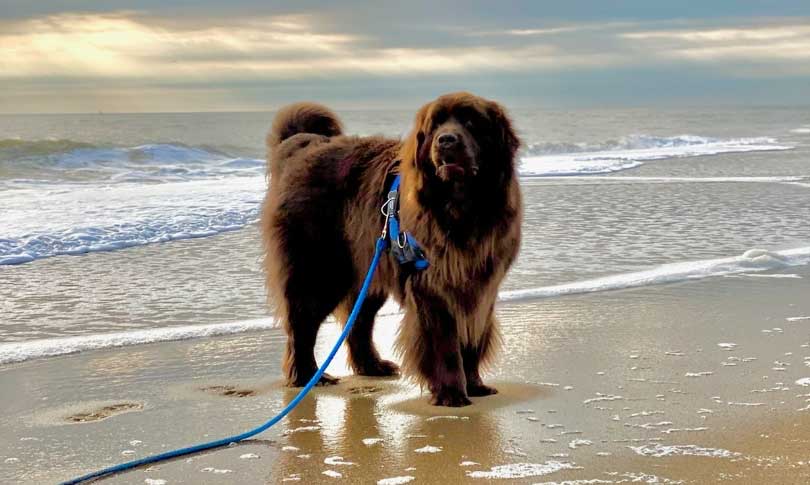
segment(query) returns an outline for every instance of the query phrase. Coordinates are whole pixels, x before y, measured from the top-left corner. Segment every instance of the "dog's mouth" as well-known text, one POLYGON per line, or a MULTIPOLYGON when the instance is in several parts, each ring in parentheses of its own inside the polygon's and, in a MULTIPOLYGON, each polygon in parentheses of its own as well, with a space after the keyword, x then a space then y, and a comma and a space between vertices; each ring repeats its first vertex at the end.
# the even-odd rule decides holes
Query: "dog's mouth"
POLYGON ((466 157, 442 157, 436 163, 436 174, 443 182, 459 182, 471 177, 475 177, 478 173, 478 165, 472 160, 466 159, 466 157))
POLYGON ((460 163, 441 161, 437 168, 437 174, 441 179, 446 181, 454 179, 462 178, 467 174, 467 169, 460 163))

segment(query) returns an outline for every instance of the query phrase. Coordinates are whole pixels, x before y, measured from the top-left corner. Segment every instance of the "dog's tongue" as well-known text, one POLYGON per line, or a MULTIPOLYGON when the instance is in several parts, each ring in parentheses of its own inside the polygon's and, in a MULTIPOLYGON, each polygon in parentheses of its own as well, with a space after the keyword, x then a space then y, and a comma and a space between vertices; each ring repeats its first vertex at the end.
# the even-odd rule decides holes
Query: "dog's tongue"
POLYGON ((437 172, 441 179, 447 180, 454 178, 463 177, 465 173, 464 168, 459 164, 451 164, 453 163, 440 166, 437 172))

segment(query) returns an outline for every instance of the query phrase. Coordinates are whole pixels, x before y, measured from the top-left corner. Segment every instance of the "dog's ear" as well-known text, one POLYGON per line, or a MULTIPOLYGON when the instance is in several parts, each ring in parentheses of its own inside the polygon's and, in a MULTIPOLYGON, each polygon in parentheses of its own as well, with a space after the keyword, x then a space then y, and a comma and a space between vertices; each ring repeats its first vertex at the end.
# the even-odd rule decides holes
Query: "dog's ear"
POLYGON ((411 132, 404 141, 400 150, 400 159, 403 164, 407 164, 416 167, 424 156, 424 150, 427 145, 426 142, 427 132, 429 129, 428 119, 432 103, 428 103, 420 108, 416 115, 413 128, 411 132))
POLYGON ((520 141, 513 129, 511 120, 502 107, 496 103, 491 103, 488 109, 488 114, 496 130, 494 134, 494 142, 496 145, 495 150, 511 163, 520 145, 520 141))

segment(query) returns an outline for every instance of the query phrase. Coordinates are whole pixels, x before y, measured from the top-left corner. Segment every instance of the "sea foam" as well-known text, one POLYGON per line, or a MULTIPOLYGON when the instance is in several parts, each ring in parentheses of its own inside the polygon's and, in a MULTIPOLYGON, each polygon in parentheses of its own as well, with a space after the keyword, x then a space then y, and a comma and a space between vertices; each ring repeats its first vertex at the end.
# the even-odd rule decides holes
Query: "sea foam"
POLYGON ((17 343, 0 344, 0 365, 25 361, 32 359, 70 354, 86 351, 143 344, 206 337, 219 336, 277 328, 274 319, 270 318, 257 319, 225 323, 167 327, 71 337, 40 339, 17 343))
POLYGON ((552 461, 548 461, 544 463, 516 463, 494 466, 490 470, 472 471, 465 472, 469 478, 498 479, 505 479, 526 478, 542 476, 554 473, 563 470, 568 470, 577 468, 574 464, 566 462, 552 461))
MULTIPOLYGON (((782 251, 748 250, 742 256, 666 264, 644 271, 626 273, 558 285, 500 292, 498 299, 500 303, 524 301, 630 288, 692 280, 745 272, 773 270, 791 266, 810 264, 810 246, 782 251)), ((104 334, 55 338, 0 344, 0 365, 25 361, 32 359, 70 354, 84 351, 151 343, 269 330, 277 327, 271 318, 235 322, 156 328, 104 334)), ((389 325, 396 325, 401 316, 401 311, 393 301, 388 301, 377 318, 389 325)), ((621 399, 621 396, 607 395, 589 399, 585 404, 596 401, 621 399)))
POLYGON ((151 183, 239 175, 255 175, 263 173, 265 162, 259 159, 235 157, 209 147, 194 147, 179 143, 165 143, 147 144, 129 147, 102 146, 71 140, 0 140, 0 169, 8 170, 18 178, 53 180, 61 178, 68 180, 103 180, 111 182, 138 182, 151 183))
POLYGON ((527 154, 522 160, 519 173, 524 176, 552 176, 601 174, 617 172, 639 167, 644 161, 755 151, 790 150, 793 146, 779 144, 776 139, 763 137, 728 139, 711 138, 692 135, 683 135, 671 137, 659 137, 644 135, 633 135, 619 140, 596 144, 570 144, 558 145, 538 144, 530 145, 527 154))
POLYGON ((629 448, 639 455, 656 458, 674 456, 696 456, 718 458, 733 458, 741 455, 740 453, 731 451, 724 449, 701 447, 694 445, 674 445, 652 444, 635 447, 630 445, 629 448))
MULTIPOLYGON (((148 244, 208 236, 239 229, 256 221, 266 188, 265 161, 258 159, 237 157, 209 147, 193 147, 177 143, 148 144, 129 147, 98 146, 71 140, 0 140, 0 172, 7 171, 17 178, 0 178, 0 206, 4 210, 0 223, 0 265, 19 264, 53 256, 115 250, 148 244)), ((520 176, 558 176, 603 174, 637 167, 645 160, 745 151, 790 149, 771 138, 714 139, 690 135, 671 137, 635 136, 594 144, 563 144, 547 143, 530 145, 520 164, 520 176)), ((802 183, 802 177, 740 177, 705 179, 659 178, 635 180, 653 182, 700 182, 705 181, 802 183)))
POLYGON ((265 187, 264 178, 255 176, 152 184, 78 185, 53 184, 47 187, 29 187, 0 191, 0 204, 3 208, 3 217, 0 223, 0 265, 21 263, 52 256, 114 250, 153 243, 207 236, 242 228, 256 220, 265 187))
POLYGON ((723 258, 665 264, 648 270, 613 275, 565 284, 503 292, 499 296, 499 301, 504 302, 525 300, 630 288, 698 279, 731 274, 778 269, 791 266, 805 265, 810 263, 810 246, 775 252, 759 249, 752 249, 739 256, 723 258))

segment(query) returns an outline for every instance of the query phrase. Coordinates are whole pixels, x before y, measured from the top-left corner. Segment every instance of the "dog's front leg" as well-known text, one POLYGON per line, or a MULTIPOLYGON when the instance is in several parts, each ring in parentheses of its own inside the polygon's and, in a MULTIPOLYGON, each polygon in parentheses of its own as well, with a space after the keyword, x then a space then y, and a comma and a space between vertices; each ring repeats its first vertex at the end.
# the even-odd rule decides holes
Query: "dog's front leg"
POLYGON ((417 277, 412 282, 407 300, 407 312, 404 332, 412 342, 400 342, 406 349, 405 358, 410 361, 406 365, 415 370, 427 385, 432 395, 431 404, 441 406, 461 407, 472 404, 467 395, 467 388, 456 322, 444 299, 417 277))

